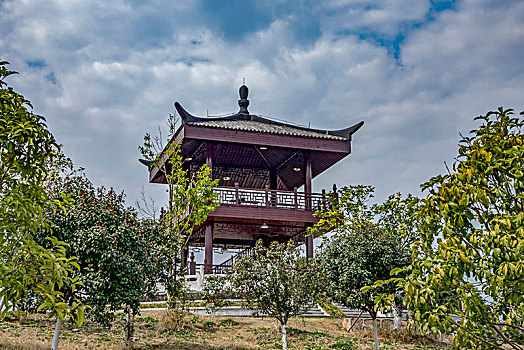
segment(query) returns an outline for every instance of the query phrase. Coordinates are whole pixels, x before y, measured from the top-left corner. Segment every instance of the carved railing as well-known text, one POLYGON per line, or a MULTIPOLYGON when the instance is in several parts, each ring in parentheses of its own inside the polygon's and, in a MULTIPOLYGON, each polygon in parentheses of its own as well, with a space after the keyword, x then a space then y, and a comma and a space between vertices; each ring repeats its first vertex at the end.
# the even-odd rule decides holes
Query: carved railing
POLYGON ((307 210, 313 211, 318 209, 322 202, 322 194, 314 193, 309 194, 296 191, 290 191, 272 190, 268 188, 264 189, 249 189, 237 187, 216 187, 212 190, 219 194, 219 199, 222 204, 228 204, 244 206, 251 206, 272 207, 299 210, 307 210))
MULTIPOLYGON (((227 270, 228 269, 232 266, 228 266, 220 264, 221 265, 217 265, 207 266, 208 270, 209 269, 205 274, 225 274, 227 270)), ((197 271, 203 272, 206 268, 205 264, 195 264, 196 268, 196 272, 197 271)))

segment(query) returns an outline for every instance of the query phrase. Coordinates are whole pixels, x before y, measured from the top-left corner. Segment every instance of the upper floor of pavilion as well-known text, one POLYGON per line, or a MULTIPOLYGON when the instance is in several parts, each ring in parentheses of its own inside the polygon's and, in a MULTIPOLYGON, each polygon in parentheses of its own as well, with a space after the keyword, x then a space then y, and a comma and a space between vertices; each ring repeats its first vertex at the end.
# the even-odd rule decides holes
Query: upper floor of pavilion
MULTIPOLYGON (((219 188, 237 188, 270 191, 283 193, 283 198, 287 198, 289 206, 297 206, 302 197, 295 195, 296 189, 304 186, 304 193, 311 193, 311 180, 350 154, 352 136, 363 125, 362 121, 341 130, 326 130, 303 127, 266 118, 249 112, 248 88, 244 85, 239 89, 240 97, 238 104, 240 108, 237 113, 221 117, 198 117, 189 113, 176 101, 175 107, 181 119, 181 125, 169 143, 181 143, 182 165, 188 171, 190 177, 205 163, 212 169, 212 177, 219 180, 219 188)), ((149 183, 167 183, 162 164, 152 167, 151 162, 140 160, 149 167, 149 183)), ((271 201, 266 199, 267 194, 261 194, 263 205, 270 205, 271 201)), ((243 201, 236 193, 235 204, 243 201)), ((160 162, 165 161, 161 156, 160 162)))

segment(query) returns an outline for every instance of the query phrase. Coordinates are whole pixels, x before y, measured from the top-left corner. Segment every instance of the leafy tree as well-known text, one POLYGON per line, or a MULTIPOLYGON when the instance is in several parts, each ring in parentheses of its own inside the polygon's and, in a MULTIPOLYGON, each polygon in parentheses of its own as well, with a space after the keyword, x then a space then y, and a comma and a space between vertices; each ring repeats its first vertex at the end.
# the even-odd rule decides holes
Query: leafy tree
POLYGON ((204 223, 209 213, 216 209, 220 204, 218 194, 213 192, 213 187, 218 186, 218 179, 212 180, 211 175, 211 169, 205 164, 190 178, 187 171, 182 164, 181 146, 172 139, 175 128, 173 116, 169 117, 168 123, 170 131, 165 149, 162 144, 161 134, 153 139, 148 132, 144 137, 144 145, 138 148, 144 157, 152 162, 150 166, 159 168, 165 176, 167 182, 169 195, 167 212, 160 221, 162 226, 158 235, 157 255, 161 264, 162 279, 165 283, 168 296, 168 308, 172 310, 176 309, 178 299, 184 295, 183 282, 180 278, 181 253, 187 246, 194 232, 194 228, 204 223))
POLYGON ((83 300, 92 307, 91 314, 95 320, 105 326, 109 326, 114 317, 114 312, 124 305, 134 314, 139 313, 139 305, 143 297, 154 289, 155 279, 154 259, 150 250, 150 239, 154 234, 155 226, 147 226, 139 221, 134 209, 125 207, 124 193, 117 194, 113 189, 107 190, 103 187, 95 188, 86 177, 74 172, 68 176, 58 177, 48 183, 49 198, 59 200, 63 193, 74 201, 74 205, 67 207, 66 211, 45 210, 44 217, 54 223, 53 231, 54 235, 70 244, 70 253, 78 257, 80 268, 80 279, 84 285, 81 289, 83 300))
POLYGON ((307 264, 300 256, 300 251, 294 246, 293 242, 283 243, 273 242, 266 248, 260 239, 253 249, 253 255, 241 257, 228 272, 228 277, 233 291, 243 294, 248 304, 256 309, 258 313, 268 315, 278 320, 281 325, 283 350, 287 349, 286 330, 286 324, 290 317, 295 316, 307 310, 313 305, 320 292, 321 280, 320 271, 314 261, 310 260, 307 264))
MULTIPOLYGON (((393 232, 385 230, 372 223, 367 222, 348 232, 338 233, 324 241, 318 254, 324 276, 329 282, 326 292, 330 297, 348 307, 367 311, 373 320, 374 330, 375 348, 378 349, 377 327, 376 322, 377 313, 374 304, 375 290, 361 291, 366 286, 372 285, 375 281, 388 278, 390 270, 396 267, 403 267, 409 264, 409 255, 403 252, 399 243, 399 237, 393 232)), ((384 289, 379 292, 386 292, 384 289)))
POLYGON ((318 231, 325 232, 326 228, 333 230, 334 236, 324 242, 319 256, 325 275, 331 282, 327 295, 349 307, 356 308, 369 312, 374 321, 375 345, 378 349, 378 342, 376 324, 376 310, 373 299, 386 295, 391 299, 387 306, 394 311, 396 327, 400 328, 400 320, 402 295, 398 293, 393 285, 383 285, 365 288, 389 276, 389 271, 394 268, 407 266, 410 262, 409 246, 417 237, 419 222, 410 215, 418 208, 418 199, 410 195, 404 198, 400 193, 390 195, 384 203, 370 205, 370 201, 373 197, 374 187, 365 185, 355 185, 341 188, 338 192, 329 194, 329 203, 314 214, 319 218, 319 222, 309 230, 311 234, 318 231))
POLYGON ((423 201, 420 215, 423 220, 420 238, 414 246, 412 268, 403 285, 406 293, 406 304, 425 331, 429 328, 433 331, 454 332, 453 344, 456 349, 522 349, 524 342, 524 232, 524 152, 523 117, 513 117, 513 110, 500 107, 497 111, 475 118, 483 122, 481 126, 461 138, 458 157, 448 174, 435 176, 421 186, 430 192, 423 201))
POLYGON ((218 275, 207 275, 204 282, 202 289, 203 289, 203 293, 202 297, 205 302, 206 311, 211 315, 211 320, 213 320, 213 316, 219 308, 230 305, 228 299, 231 293, 227 285, 226 279, 222 276, 218 275))
POLYGON ((61 203, 50 201, 43 187, 49 173, 49 166, 58 159, 61 153, 58 145, 52 134, 47 128, 44 118, 33 113, 31 103, 6 84, 5 79, 16 72, 8 70, 6 61, 0 61, 0 284, 1 312, 18 309, 32 286, 41 297, 40 310, 51 310, 53 315, 57 316, 57 325, 52 347, 56 349, 62 320, 67 315, 76 316, 80 325, 83 321, 84 307, 74 298, 69 304, 65 302, 66 297, 61 290, 66 284, 72 292, 80 284, 77 278, 71 276, 78 267, 75 258, 66 256, 67 245, 52 237, 47 238, 50 248, 46 249, 34 241, 34 233, 39 230, 44 231, 46 237, 50 235, 49 228, 51 224, 42 217, 44 208, 54 206, 56 211, 61 209, 61 203))
MULTIPOLYGON (((420 209, 420 199, 409 194, 405 198, 400 193, 396 193, 389 196, 384 203, 378 204, 374 204, 372 208, 375 214, 375 222, 378 226, 387 231, 394 232, 397 237, 400 252, 406 259, 406 263, 411 262, 407 257, 411 249, 412 244, 419 239, 419 235, 421 222, 417 215, 420 209)), ((391 310, 394 316, 394 326, 396 331, 399 332, 401 327, 401 319, 403 307, 403 298, 405 294, 401 286, 396 283, 398 279, 403 277, 406 273, 398 274, 398 276, 387 280, 378 280, 372 285, 363 288, 364 293, 373 288, 375 297, 375 308, 380 308, 383 312, 387 310, 391 310), (384 291, 390 291, 386 294, 384 291)), ((400 267, 394 271, 399 271, 400 267)))

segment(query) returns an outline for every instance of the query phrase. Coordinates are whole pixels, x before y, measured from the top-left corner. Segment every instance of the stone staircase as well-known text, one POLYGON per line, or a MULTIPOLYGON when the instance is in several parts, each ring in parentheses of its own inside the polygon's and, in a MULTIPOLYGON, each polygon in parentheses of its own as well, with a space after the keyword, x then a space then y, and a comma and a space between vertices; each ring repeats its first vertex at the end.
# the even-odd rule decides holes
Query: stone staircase
MULTIPOLYGON (((254 312, 253 310, 244 308, 239 306, 234 306, 230 307, 224 307, 217 310, 216 315, 219 316, 252 316, 254 312)), ((299 315, 301 317, 329 317, 329 315, 317 304, 306 312, 299 315)), ((190 307, 189 311, 198 315, 207 316, 209 315, 204 307, 190 307)), ((158 308, 153 307, 143 308, 142 311, 153 311, 166 310, 166 309, 162 302, 151 302, 147 304, 158 304, 163 306, 158 308)), ((238 302, 240 300, 233 300, 238 302)))
POLYGON ((329 315, 320 307, 321 306, 317 304, 314 306, 306 312, 301 314, 300 317, 329 317, 329 315))

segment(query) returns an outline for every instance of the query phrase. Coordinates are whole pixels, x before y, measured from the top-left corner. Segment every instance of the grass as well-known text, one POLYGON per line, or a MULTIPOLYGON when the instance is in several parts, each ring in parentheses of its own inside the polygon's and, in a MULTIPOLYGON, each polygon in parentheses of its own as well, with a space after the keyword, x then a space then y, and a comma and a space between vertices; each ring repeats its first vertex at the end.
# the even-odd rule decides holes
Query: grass
MULTIPOLYGON (((280 327, 273 319, 267 318, 239 317, 214 317, 213 321, 208 317, 202 317, 187 313, 172 317, 164 311, 143 311, 141 315, 135 318, 134 349, 194 349, 198 350, 219 349, 281 349, 281 338, 280 327)), ((372 337, 371 333, 348 333, 342 328, 340 319, 318 318, 297 319, 293 318, 288 323, 288 341, 289 349, 304 349, 319 350, 326 349, 359 350, 373 349, 372 337)), ((49 349, 55 323, 41 315, 30 315, 20 320, 4 319, 0 324, 0 349, 49 349)), ((119 314, 110 331, 88 321, 81 328, 65 321, 59 345, 60 350, 95 349, 124 349, 124 314, 119 314)), ((406 338, 402 341, 380 332, 381 349, 398 349, 402 350, 421 349, 428 350, 446 346, 426 339, 406 338)))

